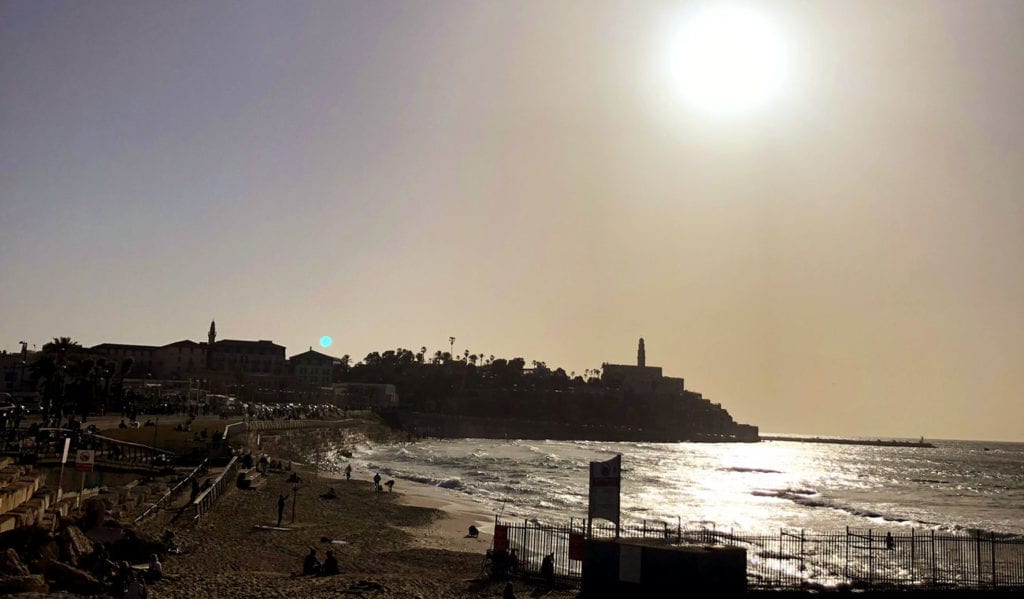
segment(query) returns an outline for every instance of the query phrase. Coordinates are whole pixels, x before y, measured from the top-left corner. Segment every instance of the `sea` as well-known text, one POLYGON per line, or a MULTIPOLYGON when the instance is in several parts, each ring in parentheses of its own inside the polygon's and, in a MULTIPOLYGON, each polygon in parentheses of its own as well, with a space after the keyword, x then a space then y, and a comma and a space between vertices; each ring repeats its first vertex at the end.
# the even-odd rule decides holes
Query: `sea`
POLYGON ((399 490, 403 479, 450 489, 507 519, 522 519, 548 524, 565 524, 587 516, 588 463, 622 455, 621 513, 624 521, 652 521, 755 533, 784 529, 823 532, 843 530, 931 530, 950 533, 980 533, 1011 537, 1024 536, 1024 443, 930 440, 935 448, 894 447, 777 441, 754 443, 658 443, 468 439, 427 439, 406 443, 359 447, 350 458, 335 454, 332 464, 341 469, 347 463, 397 480, 399 490))

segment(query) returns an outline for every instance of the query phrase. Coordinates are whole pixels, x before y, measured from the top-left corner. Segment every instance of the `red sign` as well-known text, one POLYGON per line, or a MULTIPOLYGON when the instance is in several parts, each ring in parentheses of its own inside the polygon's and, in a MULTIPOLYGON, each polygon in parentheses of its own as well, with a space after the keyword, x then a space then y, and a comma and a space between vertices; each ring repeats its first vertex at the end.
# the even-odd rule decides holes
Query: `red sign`
POLYGON ((495 551, 505 551, 508 547, 508 527, 505 525, 499 524, 495 526, 494 539, 494 547, 495 551))
POLYGON ((94 468, 95 454, 94 450, 78 450, 76 453, 76 459, 75 468, 77 471, 88 472, 92 472, 94 468))

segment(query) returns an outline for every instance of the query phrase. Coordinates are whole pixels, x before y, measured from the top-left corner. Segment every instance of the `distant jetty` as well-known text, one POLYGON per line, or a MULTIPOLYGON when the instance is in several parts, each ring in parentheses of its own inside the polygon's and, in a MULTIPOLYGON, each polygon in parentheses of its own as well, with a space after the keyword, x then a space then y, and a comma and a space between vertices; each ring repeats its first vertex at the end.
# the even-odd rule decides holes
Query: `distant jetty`
POLYGON ((761 441, 779 441, 813 443, 823 443, 853 445, 880 446, 881 447, 901 447, 934 448, 935 445, 924 440, 916 441, 883 440, 879 439, 874 440, 812 437, 794 437, 782 436, 760 435, 761 441))

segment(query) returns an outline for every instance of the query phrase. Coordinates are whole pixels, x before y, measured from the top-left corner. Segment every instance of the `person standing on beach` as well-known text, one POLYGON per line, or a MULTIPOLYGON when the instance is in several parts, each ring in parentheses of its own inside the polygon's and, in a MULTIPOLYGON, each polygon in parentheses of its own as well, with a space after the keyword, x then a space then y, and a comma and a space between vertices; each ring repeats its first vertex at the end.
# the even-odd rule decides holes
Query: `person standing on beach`
POLYGON ((285 507, 286 499, 283 494, 279 494, 277 505, 278 513, 277 526, 280 527, 282 522, 285 507))
POLYGON ((351 479, 352 469, 351 464, 348 464, 345 469, 345 472, 346 480, 350 480, 351 479))
POLYGON ((378 493, 382 491, 380 481, 381 481, 381 477, 378 471, 373 478, 374 485, 375 487, 375 491, 378 492, 378 493))

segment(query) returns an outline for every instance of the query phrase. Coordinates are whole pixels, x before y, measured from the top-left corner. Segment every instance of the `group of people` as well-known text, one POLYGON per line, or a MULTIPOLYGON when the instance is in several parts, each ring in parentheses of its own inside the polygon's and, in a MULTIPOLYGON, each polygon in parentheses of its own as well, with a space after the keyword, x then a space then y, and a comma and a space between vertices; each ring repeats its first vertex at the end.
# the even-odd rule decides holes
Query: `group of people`
POLYGON ((325 561, 321 564, 316 556, 316 549, 311 547, 309 553, 303 560, 302 575, 329 576, 340 574, 337 560, 332 550, 327 550, 325 561))
POLYGON ((109 578, 111 594, 115 597, 126 599, 144 599, 147 595, 147 585, 155 584, 163 578, 163 566, 157 554, 152 554, 148 565, 145 570, 138 570, 130 565, 128 561, 123 560, 116 564, 110 560, 101 544, 97 554, 92 571, 100 581, 109 578))
POLYGON ((381 482, 381 477, 378 471, 373 478, 374 485, 376 493, 383 493, 383 487, 386 486, 388 490, 388 493, 392 492, 395 482, 393 479, 389 480, 382 485, 381 482))

